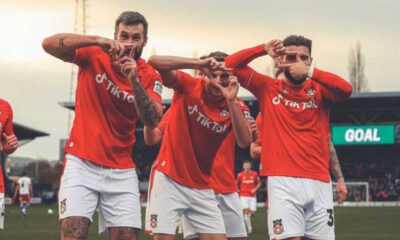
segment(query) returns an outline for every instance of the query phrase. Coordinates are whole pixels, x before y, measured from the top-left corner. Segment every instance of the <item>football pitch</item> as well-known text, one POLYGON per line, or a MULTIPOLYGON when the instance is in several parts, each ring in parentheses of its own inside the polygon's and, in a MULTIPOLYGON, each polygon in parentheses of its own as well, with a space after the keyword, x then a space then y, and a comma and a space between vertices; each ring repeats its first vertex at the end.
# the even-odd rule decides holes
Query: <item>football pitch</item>
MULTIPOLYGON (((400 239, 400 207, 340 207, 335 209, 336 239, 341 240, 367 240, 365 239, 377 240, 381 239, 386 240, 391 240, 400 239)), ((32 206, 28 211, 28 216, 24 218, 21 214, 18 207, 14 205, 6 207, 5 230, 0 231, 0 240, 55 240, 59 239, 59 230, 57 208, 55 205, 51 206, 32 206), (49 207, 55 212, 52 215, 48 214, 49 207)), ((253 219, 253 233, 249 235, 248 239, 268 239, 266 221, 266 213, 265 208, 259 208, 256 215, 253 219)), ((93 223, 91 227, 88 239, 92 240, 99 239, 108 239, 108 237, 100 237, 97 233, 98 227, 97 214, 95 214, 93 223)), ((152 238, 142 232, 139 239, 150 239, 152 238)), ((182 239, 180 234, 176 239, 182 239)))

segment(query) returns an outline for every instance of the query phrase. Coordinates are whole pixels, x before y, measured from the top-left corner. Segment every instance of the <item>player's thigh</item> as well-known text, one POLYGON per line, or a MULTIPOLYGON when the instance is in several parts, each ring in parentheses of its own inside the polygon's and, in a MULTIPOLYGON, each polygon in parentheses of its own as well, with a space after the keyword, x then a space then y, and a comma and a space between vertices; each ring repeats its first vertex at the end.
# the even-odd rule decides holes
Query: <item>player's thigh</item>
POLYGON ((138 180, 136 172, 134 169, 108 169, 106 173, 109 180, 104 187, 104 190, 100 192, 99 205, 98 203, 99 213, 99 233, 106 233, 108 228, 120 228, 119 231, 114 230, 115 234, 121 234, 121 236, 130 235, 134 237, 135 229, 141 229, 141 214, 140 195, 138 185, 138 180))
POLYGON ((74 216, 64 218, 60 221, 61 233, 61 240, 86 240, 88 235, 89 226, 91 225, 91 221, 88 218, 84 217, 74 216))
POLYGON ((241 196, 240 199, 241 205, 243 210, 251 209, 250 208, 250 203, 249 199, 250 199, 249 197, 241 196))
POLYGON ((303 208, 306 197, 301 193, 305 191, 302 181, 295 178, 279 177, 268 177, 268 196, 269 194, 268 203, 268 230, 271 239, 289 239, 295 237, 300 237, 304 236, 305 230, 305 214, 303 208))
POLYGON ((154 180, 148 204, 148 212, 146 215, 146 226, 151 229, 145 229, 152 232, 159 237, 167 237, 167 235, 175 235, 176 228, 181 220, 183 212, 189 208, 191 195, 190 188, 181 185, 159 171, 155 171, 154 180))
POLYGON ((110 227, 109 230, 111 240, 135 240, 139 239, 139 231, 141 230, 137 229, 128 227, 110 227))
POLYGON ((257 209, 257 198, 255 197, 253 197, 249 199, 249 208, 252 213, 255 213, 257 209))
POLYGON ((210 237, 214 234, 217 238, 220 234, 225 235, 226 233, 225 227, 221 211, 218 204, 214 191, 210 189, 191 189, 190 193, 191 197, 190 206, 184 213, 187 219, 193 227, 196 233, 198 233, 200 238, 205 234, 210 237))
POLYGON ((315 180, 310 180, 309 188, 313 190, 314 198, 313 206, 306 213, 306 227, 305 236, 311 239, 318 240, 316 239, 327 240, 335 239, 334 226, 334 219, 333 196, 331 183, 324 182, 315 180))
POLYGON ((228 194, 218 194, 217 197, 223 218, 227 237, 229 238, 236 239, 247 238, 247 233, 244 221, 243 212, 241 204, 239 197, 237 193, 230 193, 228 194))
POLYGON ((88 167, 82 160, 70 159, 67 158, 67 161, 61 181, 59 193, 59 220, 69 217, 84 217, 92 221, 92 216, 97 206, 99 197, 99 192, 93 189, 93 180, 97 177, 95 173, 91 171, 88 167))

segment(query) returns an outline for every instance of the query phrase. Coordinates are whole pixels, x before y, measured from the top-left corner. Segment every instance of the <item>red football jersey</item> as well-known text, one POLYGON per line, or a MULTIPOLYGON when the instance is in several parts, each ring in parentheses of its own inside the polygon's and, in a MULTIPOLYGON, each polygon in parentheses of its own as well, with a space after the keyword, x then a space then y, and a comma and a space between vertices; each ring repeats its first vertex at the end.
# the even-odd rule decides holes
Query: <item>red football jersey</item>
POLYGON ((251 189, 252 191, 260 182, 259 176, 258 176, 257 172, 253 171, 251 171, 248 173, 247 173, 244 171, 243 171, 239 173, 237 177, 237 183, 239 186, 239 194, 240 196, 251 197, 256 197, 256 191, 255 193, 251 193, 251 189))
MULTIPOLYGON (((12 109, 9 103, 6 101, 0 98, 0 139, 3 139, 3 133, 4 133, 9 136, 14 135, 13 122, 12 124, 13 118, 13 114, 12 109)), ((0 163, 0 193, 4 193, 5 191, 3 179, 2 166, 0 163)))
POLYGON ((235 68, 235 73, 239 78, 240 84, 254 94, 258 100, 262 116, 264 120, 263 129, 263 144, 261 160, 261 176, 287 176, 307 178, 330 182, 328 144, 326 140, 330 131, 329 126, 329 114, 332 103, 346 100, 350 97, 352 90, 351 85, 339 76, 315 68, 311 79, 307 79, 302 87, 295 88, 288 84, 284 80, 274 79, 256 72, 246 65, 255 58, 266 54, 263 45, 240 51, 230 56, 225 60, 227 67, 235 68))
POLYGON ((222 143, 232 131, 231 120, 228 108, 226 101, 214 102, 207 98, 205 94, 205 89, 207 82, 202 78, 195 78, 183 72, 176 71, 177 77, 177 82, 172 86, 168 86, 174 88, 174 94, 169 112, 169 120, 165 130, 163 140, 159 154, 156 160, 156 170, 160 171, 167 175, 180 184, 199 189, 210 189, 211 172, 216 154, 222 143))
MULTIPOLYGON (((133 91, 129 80, 120 73, 120 71, 114 69, 109 56, 98 47, 79 48, 76 52, 76 56, 73 62, 79 66, 78 81, 76 93, 75 110, 75 118, 69 139, 66 144, 65 151, 81 158, 103 166, 122 169, 131 168, 135 167, 132 157, 132 149, 136 139, 135 134, 136 124, 139 118, 135 108, 133 91)), ((151 98, 161 104, 161 94, 162 88, 161 79, 158 73, 142 59, 137 60, 137 67, 138 75, 141 80, 144 87, 151 98)))
MULTIPOLYGON (((228 193, 237 192, 237 186, 235 177, 234 172, 235 152, 235 148, 236 144, 235 137, 232 130, 228 135, 223 142, 216 155, 214 162, 213 168, 211 174, 211 178, 210 187, 217 193, 224 194, 228 193)), ((171 111, 169 109, 164 115, 158 126, 158 127, 164 134, 168 122, 171 111)), ((244 102, 239 98, 239 103, 243 112, 247 118, 251 116, 248 108, 244 102)))

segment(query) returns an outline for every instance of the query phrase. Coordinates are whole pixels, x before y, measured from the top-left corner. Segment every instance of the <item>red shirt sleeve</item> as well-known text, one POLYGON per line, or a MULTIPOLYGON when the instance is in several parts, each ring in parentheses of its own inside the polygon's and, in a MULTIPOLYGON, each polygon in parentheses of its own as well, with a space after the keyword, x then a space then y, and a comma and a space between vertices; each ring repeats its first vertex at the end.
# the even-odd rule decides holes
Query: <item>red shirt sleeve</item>
POLYGON ((312 80, 313 80, 321 85, 321 89, 323 98, 329 102, 333 103, 347 100, 351 96, 352 90, 352 85, 345 80, 337 75, 327 72, 315 68, 313 73, 312 80))
POLYGON ((153 68, 149 68, 152 70, 150 70, 151 74, 149 79, 148 79, 146 84, 144 86, 145 90, 154 101, 161 105, 162 103, 162 98, 161 98, 163 86, 161 82, 162 82, 161 77, 153 68))
POLYGON ((171 112, 169 108, 166 113, 163 116, 158 126, 158 127, 162 133, 164 133, 169 120, 170 112, 171 112))
POLYGON ((4 134, 5 132, 8 136, 13 135, 14 135, 13 122, 13 112, 11 107, 8 103, 7 105, 9 114, 9 117, 6 123, 5 122, 4 130, 4 134))
POLYGON ((170 88, 174 89, 175 92, 187 92, 191 90, 195 85, 198 80, 199 82, 199 79, 195 78, 192 76, 184 72, 176 70, 176 81, 172 86, 164 85, 170 88))
POLYGON ((83 67, 87 65, 89 61, 89 57, 90 53, 94 48, 95 47, 84 47, 82 48, 76 49, 75 53, 75 57, 74 58, 71 62, 79 66, 79 67, 83 67))
POLYGON ((240 84, 254 94, 256 97, 261 94, 263 90, 269 82, 271 82, 272 78, 261 74, 256 71, 248 66, 246 65, 251 61, 256 58, 262 56, 266 54, 263 45, 258 45, 258 46, 242 50, 227 57, 225 60, 226 67, 234 69, 233 72, 238 78, 240 84))

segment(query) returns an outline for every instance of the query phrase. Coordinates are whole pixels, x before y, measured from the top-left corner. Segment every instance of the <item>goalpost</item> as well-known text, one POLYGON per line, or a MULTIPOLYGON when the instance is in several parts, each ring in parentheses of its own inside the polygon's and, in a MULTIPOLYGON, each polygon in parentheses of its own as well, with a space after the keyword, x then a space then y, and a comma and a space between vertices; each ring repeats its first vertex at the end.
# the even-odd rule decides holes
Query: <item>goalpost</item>
MULTIPOLYGON (((369 186, 368 182, 346 182, 346 184, 348 191, 346 202, 361 203, 361 202, 368 203, 369 201, 369 186)), ((336 189, 337 184, 336 182, 332 182, 333 194, 334 201, 337 202, 336 189)))

